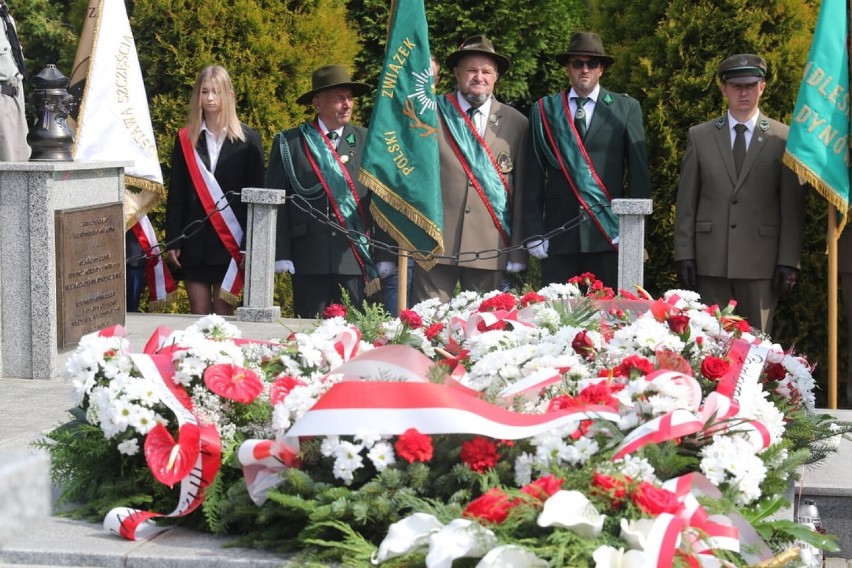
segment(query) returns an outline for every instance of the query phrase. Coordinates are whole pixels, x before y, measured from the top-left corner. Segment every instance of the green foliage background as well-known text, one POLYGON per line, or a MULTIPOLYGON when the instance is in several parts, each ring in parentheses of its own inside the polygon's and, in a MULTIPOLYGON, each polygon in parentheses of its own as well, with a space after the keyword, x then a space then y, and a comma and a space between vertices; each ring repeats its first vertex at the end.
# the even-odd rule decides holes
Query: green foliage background
MULTIPOLYGON (((432 51, 442 61, 467 36, 483 33, 493 40, 496 49, 512 58, 513 68, 499 80, 497 96, 524 111, 539 97, 562 88, 567 81, 552 55, 565 49, 572 31, 593 29, 602 35, 607 51, 618 59, 601 80, 608 88, 625 92, 639 100, 644 110, 655 205, 648 232, 650 257, 645 269, 646 286, 655 294, 677 285, 672 266, 672 227, 680 161, 688 127, 721 115, 725 107, 716 85, 715 69, 721 59, 736 52, 758 52, 768 61, 770 77, 760 110, 777 119, 789 122, 819 5, 817 0, 466 0, 448 1, 426 0, 432 51)), ((296 97, 310 88, 310 71, 321 65, 338 62, 349 66, 356 80, 375 83, 381 66, 390 0, 129 0, 127 6, 145 79, 165 180, 168 176, 174 136, 185 119, 187 98, 199 69, 212 63, 225 65, 234 79, 241 119, 261 133, 267 152, 275 131, 294 126, 309 116, 307 109, 295 103, 296 97)), ((799 286, 780 306, 773 336, 783 346, 793 346, 818 365, 815 375, 824 386, 827 380, 827 263, 825 253, 826 205, 812 192, 808 199, 806 240, 799 286)), ((87 0, 15 0, 10 2, 32 74, 48 63, 54 63, 69 76, 87 0)), ((278 276, 276 299, 286 315, 291 314, 288 277, 278 276)), ((373 100, 366 96, 360 101, 359 120, 367 125, 373 100)), ((453 83, 450 71, 442 68, 440 91, 451 90, 453 83)), ((840 354, 846 354, 846 321, 840 319, 840 354)), ((162 205, 150 215, 155 227, 162 228, 162 205)), ((840 378, 846 375, 845 355, 840 362, 840 378)), ((536 271, 531 269, 526 280, 534 280, 536 271)), ((186 312, 185 300, 175 308, 186 312)))

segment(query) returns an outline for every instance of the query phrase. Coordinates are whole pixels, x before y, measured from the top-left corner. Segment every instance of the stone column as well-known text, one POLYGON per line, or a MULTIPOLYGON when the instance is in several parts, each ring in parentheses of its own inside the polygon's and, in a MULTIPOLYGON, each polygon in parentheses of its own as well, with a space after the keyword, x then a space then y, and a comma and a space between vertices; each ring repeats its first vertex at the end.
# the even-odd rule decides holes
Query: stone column
MULTIPOLYGON (((57 248, 63 241, 55 229, 57 212, 115 205, 123 206, 124 192, 124 168, 133 162, 84 162, 58 161, 54 162, 0 162, 0 338, 0 376, 10 378, 52 379, 58 375, 58 313, 63 310, 68 317, 80 319, 72 310, 86 311, 93 303, 80 307, 57 305, 57 248)), ((121 252, 110 259, 110 264, 119 263, 114 272, 123 274, 124 250, 124 230, 122 225, 110 228, 121 252)), ((95 272, 96 261, 81 260, 78 267, 83 280, 91 281, 101 275, 95 272)), ((94 230, 107 231, 106 227, 91 226, 80 230, 94 230)), ((124 307, 124 293, 113 299, 124 307)), ((100 251, 92 251, 86 255, 95 258, 100 251)), ((123 312, 120 323, 124 322, 123 312)))
POLYGON ((651 199, 613 199, 612 204, 612 212, 619 216, 618 267, 618 288, 630 291, 634 290, 635 286, 644 286, 644 234, 645 216, 652 212, 653 203, 651 199))
POLYGON ((242 188, 242 201, 249 204, 246 233, 246 246, 247 250, 245 272, 244 306, 237 308, 236 315, 238 321, 271 322, 280 318, 280 306, 273 306, 274 290, 276 235, 278 207, 285 203, 285 192, 278 189, 242 188))

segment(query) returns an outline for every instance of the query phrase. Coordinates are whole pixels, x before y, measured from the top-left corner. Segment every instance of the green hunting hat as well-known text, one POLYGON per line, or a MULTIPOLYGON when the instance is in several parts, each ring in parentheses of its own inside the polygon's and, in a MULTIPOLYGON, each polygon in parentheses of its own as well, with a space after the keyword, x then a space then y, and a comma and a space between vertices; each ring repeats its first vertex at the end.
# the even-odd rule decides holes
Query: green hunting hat
POLYGON ((574 56, 585 56, 597 58, 603 61, 605 66, 610 66, 615 62, 615 58, 605 53, 602 40, 599 35, 593 32, 576 32, 571 37, 567 51, 556 55, 555 58, 560 64, 565 65, 574 56))
POLYGON ((764 59, 754 54, 737 54, 727 58, 721 62, 718 68, 718 75, 720 80, 727 83, 748 84, 756 83, 766 78, 767 65, 764 59))
POLYGON ((510 68, 511 62, 509 58, 496 52, 491 41, 485 35, 476 35, 465 39, 459 48, 448 56, 446 62, 447 66, 451 68, 456 67, 459 61, 463 56, 473 54, 486 56, 494 60, 497 66, 498 73, 503 74, 510 68))
POLYGON ((354 97, 362 96, 370 91, 371 87, 365 83, 353 82, 348 72, 344 66, 340 65, 328 65, 315 70, 312 74, 312 89, 300 96, 297 100, 298 103, 308 105, 312 104, 313 97, 318 93, 324 90, 339 87, 351 88, 354 97))

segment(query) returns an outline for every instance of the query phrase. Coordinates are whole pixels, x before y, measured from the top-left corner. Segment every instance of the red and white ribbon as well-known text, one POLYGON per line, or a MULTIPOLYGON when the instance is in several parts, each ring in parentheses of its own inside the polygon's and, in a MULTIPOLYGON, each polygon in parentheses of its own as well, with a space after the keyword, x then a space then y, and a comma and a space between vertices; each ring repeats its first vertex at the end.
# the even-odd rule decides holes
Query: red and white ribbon
POLYGON ((146 268, 146 275, 149 291, 149 298, 151 302, 165 303, 175 293, 177 286, 161 255, 155 231, 147 215, 145 215, 131 228, 147 257, 146 268))
POLYGON ((220 438, 214 425, 200 423, 188 404, 189 398, 180 386, 171 381, 173 370, 171 359, 168 355, 156 355, 132 354, 131 358, 142 376, 150 382, 160 400, 174 413, 180 427, 184 424, 196 424, 200 429, 199 452, 194 468, 181 482, 178 503, 175 509, 170 513, 166 514, 124 507, 113 508, 104 519, 104 528, 129 540, 134 540, 148 538, 168 528, 155 525, 152 519, 166 517, 172 518, 184 516, 192 512, 203 502, 205 490, 214 480, 221 464, 220 438))

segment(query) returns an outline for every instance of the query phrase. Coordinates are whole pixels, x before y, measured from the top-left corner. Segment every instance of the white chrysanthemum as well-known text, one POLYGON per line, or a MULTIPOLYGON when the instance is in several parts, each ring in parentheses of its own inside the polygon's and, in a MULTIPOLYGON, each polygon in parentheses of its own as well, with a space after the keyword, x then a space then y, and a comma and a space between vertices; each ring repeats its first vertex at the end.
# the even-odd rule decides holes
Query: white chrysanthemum
POLYGON ((599 452, 600 448, 598 442, 591 438, 581 437, 574 443, 573 447, 575 451, 575 463, 583 464, 599 452))
POLYGON ((719 485, 726 484, 735 491, 735 500, 743 506, 760 497, 760 486, 766 474, 766 468, 761 459, 755 455, 753 446, 747 441, 739 437, 725 436, 714 436, 713 442, 703 448, 700 453, 701 457, 700 467, 702 472, 712 483, 719 485))
POLYGON ((531 482, 532 476, 532 468, 536 458, 531 454, 525 452, 518 455, 515 461, 515 471, 514 480, 517 486, 521 487, 531 482))
POLYGON ((386 442, 380 442, 373 445, 368 452, 367 456, 377 471, 381 472, 391 465, 393 465, 396 461, 392 446, 386 442))
POLYGON ((636 481, 641 481, 654 482, 658 481, 654 467, 650 463, 646 458, 636 456, 631 454, 613 463, 618 471, 636 481))
POLYGON ((122 442, 117 445, 117 448, 120 453, 128 456, 132 456, 137 454, 140 450, 138 441, 135 437, 122 442))
POLYGON ((237 338, 241 337, 241 332, 239 328, 227 321, 219 315, 212 314, 203 317, 200 319, 188 329, 198 332, 208 337, 219 339, 232 338, 237 338))
POLYGON ((157 423, 157 414, 152 410, 138 405, 134 405, 129 419, 129 426, 135 430, 140 435, 146 435, 157 423))
POLYGON ((359 428, 356 432, 353 437, 356 441, 360 442, 362 447, 368 449, 372 448, 374 444, 382 440, 382 435, 373 430, 361 429, 359 428))
POLYGON ((815 399, 813 391, 815 384, 810 368, 803 359, 790 355, 786 355, 781 362, 782 366, 787 370, 791 384, 800 395, 805 406, 809 411, 813 412, 815 407, 815 399))
POLYGON ((547 305, 540 305, 536 309, 533 321, 537 326, 544 327, 556 327, 560 324, 561 316, 557 310, 547 305))
POLYGON ((340 442, 339 436, 329 436, 324 439, 321 444, 320 449, 321 454, 326 457, 331 457, 334 453, 340 442))
POLYGON ((786 423, 784 414, 770 401, 766 398, 769 393, 762 393, 754 398, 750 406, 749 418, 761 423, 768 431, 770 436, 770 443, 774 444, 780 441, 786 429, 786 423))
POLYGON ((577 299, 582 298, 582 293, 576 285, 567 283, 553 283, 541 289, 538 293, 548 300, 577 299))
POLYGON ((675 303, 675 307, 682 309, 690 308, 695 309, 702 309, 706 307, 701 301, 700 293, 699 295, 696 291, 677 289, 671 289, 663 294, 663 299, 668 302, 673 296, 678 296, 679 300, 675 303))

